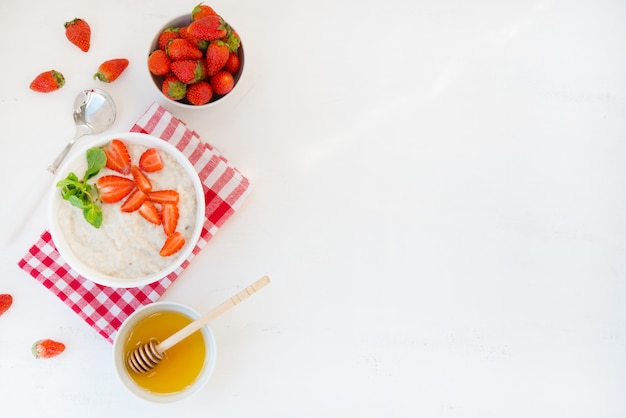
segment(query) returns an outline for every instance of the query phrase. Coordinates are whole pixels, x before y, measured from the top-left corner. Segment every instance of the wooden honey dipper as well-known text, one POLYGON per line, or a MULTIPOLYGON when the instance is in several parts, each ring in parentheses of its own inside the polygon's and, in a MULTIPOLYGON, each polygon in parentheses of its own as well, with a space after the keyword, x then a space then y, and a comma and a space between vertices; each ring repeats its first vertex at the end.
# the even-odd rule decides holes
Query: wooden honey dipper
POLYGON ((199 318, 195 320, 160 343, 153 338, 130 353, 127 358, 127 364, 132 371, 139 374, 147 373, 153 369, 164 357, 165 352, 173 346, 186 338, 204 326, 217 317, 255 293, 271 282, 268 276, 264 276, 199 318))

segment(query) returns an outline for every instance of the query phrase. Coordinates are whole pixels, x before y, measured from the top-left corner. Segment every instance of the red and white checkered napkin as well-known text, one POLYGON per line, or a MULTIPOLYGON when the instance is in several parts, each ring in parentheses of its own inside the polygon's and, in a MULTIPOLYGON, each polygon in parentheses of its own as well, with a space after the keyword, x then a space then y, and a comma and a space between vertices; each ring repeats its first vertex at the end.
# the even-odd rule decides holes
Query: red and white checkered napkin
POLYGON ((251 190, 250 182, 211 146, 201 141, 197 133, 188 129, 182 122, 157 103, 153 103, 130 131, 146 133, 159 137, 175 146, 189 159, 197 171, 204 188, 206 205, 206 219, 198 242, 189 258, 176 270, 163 279, 150 285, 136 288, 114 288, 98 285, 77 274, 61 257, 53 243, 49 231, 44 231, 38 240, 18 263, 20 267, 50 290, 106 339, 112 342, 122 322, 139 307, 156 301, 179 276, 197 253, 201 250, 223 224, 241 205, 251 190))

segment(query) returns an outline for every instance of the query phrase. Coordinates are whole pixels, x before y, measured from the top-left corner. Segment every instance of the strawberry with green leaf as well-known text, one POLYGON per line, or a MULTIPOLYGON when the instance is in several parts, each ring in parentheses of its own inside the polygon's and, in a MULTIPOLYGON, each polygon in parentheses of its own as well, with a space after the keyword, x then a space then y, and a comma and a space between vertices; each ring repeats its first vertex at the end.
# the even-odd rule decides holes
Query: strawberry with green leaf
POLYGON ((34 356, 38 359, 48 359, 57 356, 63 352, 66 348, 64 344, 60 342, 50 339, 43 339, 37 341, 33 344, 31 349, 34 356))
POLYGON ((218 15, 208 15, 190 23, 187 30, 190 35, 198 39, 210 41, 222 38, 228 34, 226 22, 218 15))
POLYGON ((188 84, 192 84, 207 78, 207 72, 203 60, 181 60, 172 62, 171 66, 171 70, 181 82, 188 84))
POLYGON ((59 89, 65 85, 65 79, 63 74, 55 70, 51 70, 40 73, 36 76, 30 84, 30 89, 36 92, 45 93, 51 92, 59 89))
POLYGON ((76 18, 72 20, 64 23, 66 37, 71 43, 75 45, 84 52, 88 52, 90 48, 91 29, 88 23, 84 19, 76 18))
POLYGON ((116 58, 114 59, 108 60, 99 65, 98 69, 93 78, 101 81, 107 83, 111 83, 115 81, 124 71, 129 65, 129 60, 125 58, 116 58))
POLYGON ((173 74, 165 77, 162 84, 162 91, 165 96, 173 100, 181 100, 185 97, 187 90, 187 85, 180 80, 173 74))
POLYGON ((214 9, 209 6, 202 3, 200 3, 193 8, 191 14, 191 21, 195 21, 207 16, 213 15, 217 15, 217 14, 214 9))

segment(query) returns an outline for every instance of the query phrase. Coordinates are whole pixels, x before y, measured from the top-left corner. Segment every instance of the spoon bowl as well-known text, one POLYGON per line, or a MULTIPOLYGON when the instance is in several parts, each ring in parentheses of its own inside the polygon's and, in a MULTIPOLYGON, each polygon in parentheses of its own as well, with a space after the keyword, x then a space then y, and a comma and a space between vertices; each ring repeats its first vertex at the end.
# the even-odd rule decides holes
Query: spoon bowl
POLYGON ((63 161, 76 141, 84 135, 93 134, 97 134, 103 132, 112 126, 116 118, 116 109, 115 104, 111 96, 105 91, 98 89, 87 89, 79 93, 75 99, 73 104, 74 108, 73 116, 76 127, 76 133, 56 159, 47 169, 54 174, 59 166, 63 161))

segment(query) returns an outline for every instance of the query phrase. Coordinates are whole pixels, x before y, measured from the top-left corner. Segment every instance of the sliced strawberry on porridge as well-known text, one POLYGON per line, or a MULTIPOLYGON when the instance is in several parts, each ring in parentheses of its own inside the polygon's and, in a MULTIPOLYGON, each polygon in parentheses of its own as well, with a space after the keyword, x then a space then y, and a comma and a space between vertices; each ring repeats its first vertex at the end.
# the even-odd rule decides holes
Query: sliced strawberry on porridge
POLYGON ((120 201, 130 193, 135 187, 135 183, 132 179, 115 175, 106 175, 98 179, 96 183, 98 190, 100 200, 105 203, 114 203, 120 201))
POLYGON ((105 153, 107 158, 106 163, 106 167, 122 174, 129 174, 131 169, 131 159, 130 154, 124 142, 118 139, 114 139, 102 148, 105 153))

